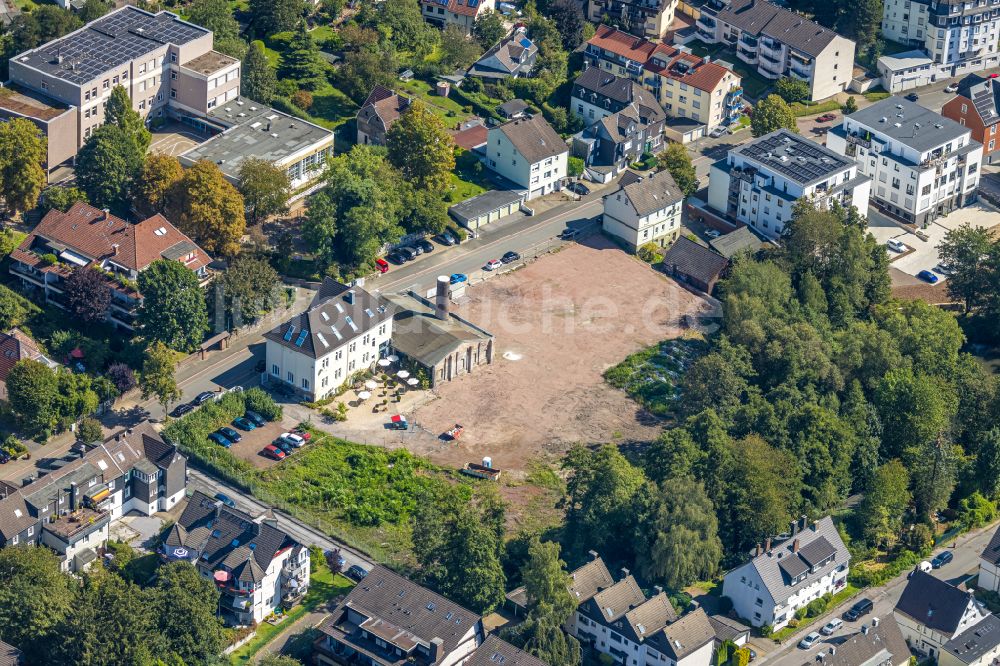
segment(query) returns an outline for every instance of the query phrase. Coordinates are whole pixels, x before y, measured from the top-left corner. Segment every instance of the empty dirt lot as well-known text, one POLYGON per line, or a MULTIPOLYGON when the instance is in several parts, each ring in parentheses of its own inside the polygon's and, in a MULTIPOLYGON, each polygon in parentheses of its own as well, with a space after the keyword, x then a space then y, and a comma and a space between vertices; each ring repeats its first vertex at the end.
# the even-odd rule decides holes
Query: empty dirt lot
POLYGON ((498 468, 523 471, 531 460, 560 454, 577 442, 646 442, 658 436, 660 426, 623 393, 604 384, 602 371, 639 349, 682 332, 682 320, 689 315, 708 315, 712 307, 705 301, 598 237, 585 245, 571 245, 510 274, 499 276, 469 289, 466 301, 453 307, 455 312, 494 333, 497 342, 494 364, 437 388, 440 397, 417 409, 413 416, 424 435, 407 437, 405 446, 438 462, 457 467, 490 455, 498 468), (435 437, 459 421, 466 429, 459 441, 445 444, 435 437))

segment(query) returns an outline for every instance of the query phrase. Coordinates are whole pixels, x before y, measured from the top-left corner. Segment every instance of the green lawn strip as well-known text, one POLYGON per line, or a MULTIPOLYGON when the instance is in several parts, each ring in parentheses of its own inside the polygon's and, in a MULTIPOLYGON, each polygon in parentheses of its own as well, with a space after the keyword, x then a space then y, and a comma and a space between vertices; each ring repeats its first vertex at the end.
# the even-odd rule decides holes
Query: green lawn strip
POLYGON ((230 662, 235 665, 250 663, 255 655, 265 646, 285 631, 303 616, 339 595, 346 594, 354 585, 350 580, 339 574, 333 574, 324 563, 319 563, 317 571, 310 576, 310 587, 302 603, 298 605, 285 614, 285 619, 276 625, 265 622, 260 624, 253 639, 230 655, 230 662))
POLYGON ((816 115, 827 112, 840 110, 842 106, 837 100, 829 100, 821 103, 810 104, 798 102, 789 105, 793 113, 796 117, 800 117, 816 115))
POLYGON ((876 88, 862 94, 866 100, 873 103, 889 97, 892 94, 881 88, 876 88))
POLYGON ((418 98, 428 105, 430 111, 441 118, 449 129, 453 129, 456 124, 468 118, 471 114, 464 110, 461 104, 449 98, 438 96, 432 84, 419 78, 397 84, 400 90, 418 98))
POLYGON ((310 31, 310 35, 316 44, 322 47, 324 43, 332 38, 336 35, 336 31, 331 25, 320 25, 310 31))
POLYGON ((312 92, 313 98, 313 105, 310 110, 310 116, 320 124, 330 129, 334 129, 355 116, 357 112, 357 105, 344 93, 330 84, 325 83, 312 92))
POLYGON ((847 599, 861 591, 860 589, 848 583, 844 589, 832 596, 827 605, 826 610, 814 618, 805 618, 796 626, 787 626, 775 633, 771 634, 770 638, 779 643, 790 636, 803 629, 803 624, 807 623, 811 625, 817 620, 824 617, 837 608, 847 599))

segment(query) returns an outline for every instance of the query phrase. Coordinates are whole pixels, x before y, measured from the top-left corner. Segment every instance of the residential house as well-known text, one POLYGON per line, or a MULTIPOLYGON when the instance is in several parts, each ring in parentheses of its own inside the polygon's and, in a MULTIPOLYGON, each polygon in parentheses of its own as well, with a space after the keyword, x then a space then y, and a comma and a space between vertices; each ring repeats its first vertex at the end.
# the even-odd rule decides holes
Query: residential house
POLYGON ((584 122, 585 126, 589 127, 609 116, 620 112, 633 105, 640 105, 647 109, 646 114, 652 113, 652 107, 658 106, 652 95, 639 84, 630 78, 616 75, 598 67, 588 67, 575 80, 572 87, 570 105, 570 113, 584 122))
POLYGON ((475 62, 467 72, 468 76, 479 78, 487 82, 497 83, 509 77, 525 77, 530 76, 537 60, 538 47, 527 35, 525 28, 521 27, 502 39, 475 62))
POLYGON ((602 23, 606 17, 611 23, 625 27, 630 31, 652 39, 659 39, 663 37, 673 21, 679 0, 587 0, 585 4, 588 19, 595 23, 602 23))
POLYGON ((750 628, 747 626, 725 615, 711 615, 708 619, 715 632, 716 650, 724 643, 729 642, 739 647, 746 645, 749 640, 750 628))
POLYGON ((495 9, 495 0, 421 0, 422 15, 427 22, 441 28, 449 26, 458 26, 467 34, 471 34, 477 20, 482 14, 495 9))
POLYGON ((160 550, 161 557, 169 561, 182 560, 191 562, 203 577, 213 580, 220 591, 219 612, 223 620, 229 625, 244 626, 260 623, 280 607, 288 608, 302 599, 308 589, 310 580, 310 557, 308 547, 300 543, 279 527, 274 519, 266 517, 256 518, 239 509, 228 507, 220 501, 196 490, 179 518, 170 529, 160 550))
POLYGON ((912 50, 891 55, 881 56, 876 63, 876 68, 883 88, 889 92, 896 93, 931 84, 936 79, 933 61, 921 50, 912 50))
POLYGON ((269 381, 285 385, 308 400, 319 400, 334 391, 355 374, 372 367, 378 359, 387 355, 392 335, 392 314, 386 301, 359 286, 351 287, 326 277, 306 311, 279 325, 264 335, 266 342, 266 363, 269 381))
POLYGON ((6 379, 14 365, 22 360, 34 360, 43 363, 51 368, 59 367, 57 363, 49 359, 42 353, 33 339, 16 327, 7 333, 0 334, 0 400, 7 400, 8 396, 6 385, 6 379))
POLYGON ((676 240, 680 232, 684 194, 676 184, 669 171, 665 169, 660 171, 642 175, 630 171, 623 176, 617 191, 603 196, 602 229, 630 250, 634 252, 647 243, 653 243, 662 247, 676 240))
POLYGON ((108 322, 122 329, 133 330, 136 310, 142 299, 135 283, 139 274, 155 261, 162 259, 179 261, 202 279, 208 279, 207 268, 211 260, 208 254, 159 213, 138 223, 129 222, 82 202, 77 202, 65 213, 52 208, 11 255, 10 274, 20 282, 23 289, 36 292, 57 307, 64 307, 62 283, 74 270, 86 268, 98 269, 106 274, 112 296, 107 315, 108 322))
POLYGON ((906 223, 924 226, 955 209, 976 201, 983 145, 972 139, 970 128, 900 97, 893 96, 845 117, 840 125, 828 133, 827 144, 830 149, 857 162, 858 172, 872 178, 871 201, 880 211, 906 223))
POLYGON ((23 656, 20 650, 0 640, 0 666, 20 666, 23 662, 23 656))
POLYGON ((773 239, 780 237, 785 225, 791 219, 793 206, 801 198, 807 198, 820 207, 828 207, 834 200, 847 207, 854 206, 863 214, 867 213, 871 181, 864 168, 852 159, 786 129, 781 129, 730 149, 727 157, 710 167, 708 206, 729 219, 749 226, 766 238, 773 239))
POLYGON ((490 634, 465 662, 463 666, 546 666, 545 662, 504 641, 494 634, 490 634))
MULTIPOLYGON (((585 603, 600 591, 614 585, 615 581, 603 561, 595 551, 589 551, 590 560, 570 573, 570 583, 569 587, 571 594, 578 605, 585 603)), ((516 616, 525 614, 527 601, 526 587, 522 586, 513 590, 506 595, 506 603, 516 616)), ((576 636, 576 615, 567 623, 567 630, 576 636)))
POLYGON ((998 127, 1000 127, 1000 86, 995 79, 982 77, 971 73, 961 80, 955 97, 944 104, 941 112, 943 116, 969 128, 971 139, 982 144, 986 163, 992 164, 998 151, 998 127))
POLYGON ((528 192, 525 199, 531 199, 561 189, 562 180, 567 176, 568 156, 569 149, 566 143, 540 114, 531 117, 512 120, 490 129, 484 158, 489 168, 528 192))
POLYGON ((737 255, 744 252, 753 253, 763 247, 764 243, 757 234, 752 231, 750 227, 742 226, 735 230, 717 237, 708 241, 710 247, 719 254, 731 260, 737 255))
POLYGON ((524 117, 531 110, 529 104, 523 100, 519 99, 514 99, 503 103, 497 107, 497 112, 503 119, 508 120, 524 117))
MULTIPOLYGON (((663 107, 668 117, 694 123, 698 131, 685 133, 682 138, 687 141, 701 137, 717 127, 729 125, 739 117, 743 107, 741 79, 727 67, 696 56, 684 49, 639 38, 611 26, 602 25, 587 43, 584 52, 585 63, 620 77, 629 78, 646 88, 663 107)), ((586 119, 589 119, 589 108, 585 106, 586 119)), ((574 101, 571 109, 577 109, 579 103, 574 101)))
POLYGON ((678 238, 667 250, 664 254, 662 264, 664 272, 682 282, 691 286, 695 289, 710 294, 713 290, 716 283, 724 274, 729 265, 729 260, 701 244, 683 236, 678 238))
POLYGON ((823 656, 817 659, 821 666, 906 666, 910 663, 911 653, 897 623, 890 617, 883 619, 874 617, 869 624, 863 624, 859 630, 845 636, 842 640, 824 646, 823 656))
POLYGON ((750 560, 725 574, 722 594, 732 600, 734 610, 739 617, 746 618, 756 627, 768 625, 777 630, 785 627, 799 609, 826 594, 835 594, 846 585, 850 556, 831 518, 827 516, 808 525, 804 516, 790 525, 790 537, 780 542, 767 541, 763 548, 758 545, 750 560))
MULTIPOLYGON (((320 637, 314 642, 314 661, 319 666, 335 666, 360 663, 394 666, 405 664, 420 666, 456 666, 466 664, 484 642, 485 632, 480 616, 417 584, 381 565, 376 565, 367 576, 338 603, 329 616, 319 627, 320 637)), ((525 661, 523 666, 534 666, 531 662, 525 661)))
POLYGON ((375 145, 382 146, 386 145, 386 136, 392 125, 409 106, 411 102, 409 98, 398 94, 383 86, 376 85, 360 108, 357 115, 357 145, 375 145))
POLYGON ((703 6, 696 24, 698 38, 709 43, 721 43, 734 48, 739 59, 756 67, 758 74, 773 80, 788 76, 804 81, 809 85, 809 99, 814 101, 827 98, 845 90, 852 80, 855 43, 831 30, 792 11, 766 0, 711 0, 703 6))
POLYGON ((979 570, 977 582, 977 587, 981 589, 1000 592, 1000 528, 994 532, 994 533, 989 543, 980 555, 979 570))
POLYGON ((184 497, 186 485, 186 459, 176 448, 162 439, 148 421, 136 427, 120 431, 80 456, 56 460, 48 469, 25 478, 20 488, 0 481, 0 547, 16 545, 43 545, 53 550, 61 558, 63 571, 80 572, 98 558, 98 550, 108 542, 110 525, 132 511, 148 516, 171 509, 184 497))
POLYGON ((915 570, 909 579, 894 609, 894 616, 906 641, 911 648, 939 661, 952 659, 958 646, 953 641, 960 637, 969 640, 968 632, 982 625, 994 646, 1000 645, 1000 630, 996 629, 996 620, 974 596, 972 591, 962 590, 926 572, 915 570))

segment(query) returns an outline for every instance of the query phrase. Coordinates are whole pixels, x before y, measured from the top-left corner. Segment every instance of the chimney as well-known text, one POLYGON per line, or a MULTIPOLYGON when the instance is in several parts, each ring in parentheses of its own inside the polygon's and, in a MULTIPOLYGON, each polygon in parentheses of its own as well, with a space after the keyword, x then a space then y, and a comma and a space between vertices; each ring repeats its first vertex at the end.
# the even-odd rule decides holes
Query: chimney
POLYGON ((588 554, 590 556, 591 560, 595 560, 599 557, 597 552, 594 550, 590 550, 589 549, 588 554))
POLYGON ((76 510, 77 490, 77 482, 71 482, 70 487, 70 510, 76 510))
POLYGON ((878 626, 879 624, 879 619, 876 617, 875 616, 872 620, 872 626, 873 628, 878 626))
POLYGON ((630 573, 630 569, 622 567, 620 571, 621 575, 621 579, 623 580, 629 577, 630 573))
POLYGON ((759 557, 761 554, 761 546, 760 542, 757 542, 754 554, 755 557, 759 557))
POLYGON ((765 552, 769 554, 771 553, 771 539, 769 536, 766 540, 764 548, 765 552))
POLYGON ((270 132, 271 128, 271 122, 269 119, 266 124, 266 130, 264 131, 270 132))
POLYGON ((447 320, 449 313, 449 301, 451 284, 449 276, 442 275, 437 277, 435 304, 435 316, 441 320, 447 320))
POLYGON ((353 290, 348 290, 344 295, 344 299, 346 303, 353 305, 355 301, 355 294, 353 290))
POLYGON ((801 514, 800 519, 799 531, 803 531, 806 529, 808 522, 807 516, 805 514, 801 514))
POLYGON ((658 595, 663 593, 663 587, 659 585, 654 585, 654 590, 656 593, 658 595))
POLYGON ((438 660, 444 658, 443 647, 443 641, 440 637, 435 637, 430 640, 430 663, 437 663, 438 660))
POLYGON ((798 522, 796 521, 791 521, 790 524, 790 536, 793 537, 796 535, 798 522))
POLYGON ((119 249, 119 243, 118 245, 117 243, 112 245, 112 256, 117 256, 119 249))
POLYGON ((829 648, 829 655, 832 656, 836 654, 836 646, 832 645, 829 648))
POLYGON ((799 549, 800 543, 798 538, 797 538, 793 540, 792 548, 792 552, 798 553, 799 549))

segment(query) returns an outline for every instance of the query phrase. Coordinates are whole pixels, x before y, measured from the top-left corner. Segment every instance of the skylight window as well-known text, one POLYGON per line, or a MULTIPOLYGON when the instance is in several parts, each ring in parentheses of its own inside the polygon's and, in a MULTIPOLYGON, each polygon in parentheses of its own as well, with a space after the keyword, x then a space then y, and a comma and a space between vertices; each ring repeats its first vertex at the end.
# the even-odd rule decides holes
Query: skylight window
POLYGON ((299 334, 298 337, 294 343, 296 347, 301 347, 303 344, 309 333, 309 331, 305 329, 302 329, 299 334))
POLYGON ((288 329, 282 338, 286 341, 291 341, 291 340, 296 328, 294 324, 290 324, 288 329))

